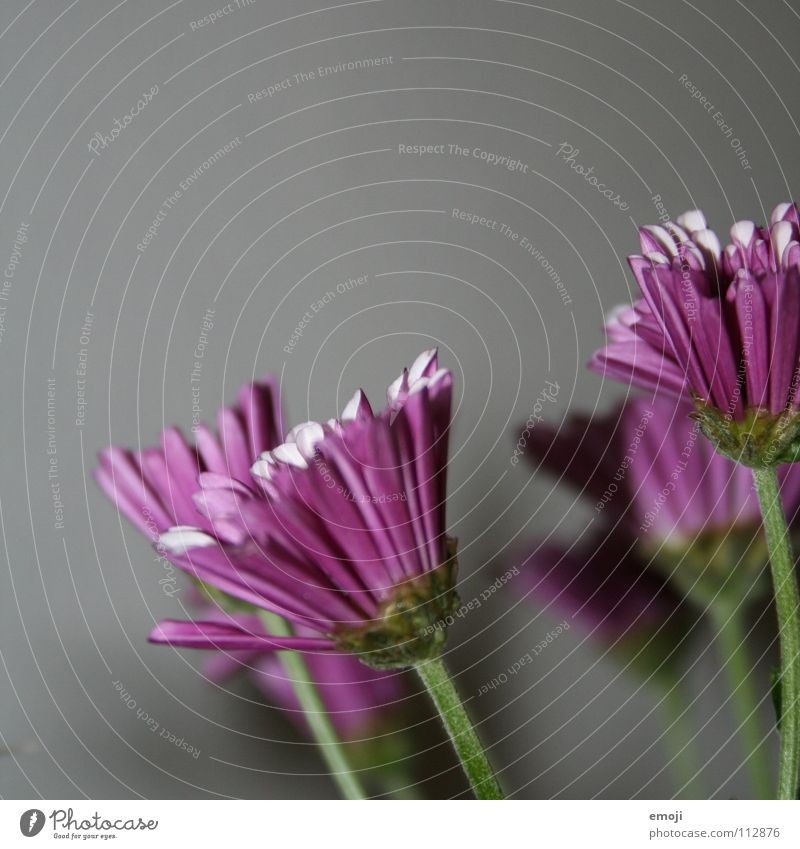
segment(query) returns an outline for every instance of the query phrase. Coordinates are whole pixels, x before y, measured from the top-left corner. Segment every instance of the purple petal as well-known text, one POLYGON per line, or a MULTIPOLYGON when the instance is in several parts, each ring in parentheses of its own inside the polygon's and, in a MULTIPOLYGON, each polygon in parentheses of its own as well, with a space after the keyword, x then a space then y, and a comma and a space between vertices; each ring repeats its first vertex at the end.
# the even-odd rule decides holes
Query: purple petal
POLYGON ((171 620, 163 620, 150 633, 149 640, 154 643, 167 644, 188 648, 260 651, 291 650, 308 652, 331 651, 335 650, 335 645, 330 639, 307 637, 278 637, 254 633, 234 625, 208 621, 202 622, 171 620))

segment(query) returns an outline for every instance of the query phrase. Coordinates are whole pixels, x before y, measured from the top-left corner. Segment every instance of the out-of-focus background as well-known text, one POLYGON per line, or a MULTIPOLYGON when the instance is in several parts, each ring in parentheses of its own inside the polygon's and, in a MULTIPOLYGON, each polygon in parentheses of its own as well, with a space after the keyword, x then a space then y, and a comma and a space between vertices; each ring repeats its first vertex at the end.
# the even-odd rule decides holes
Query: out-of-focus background
MULTIPOLYGON (((157 618, 183 615, 190 594, 97 490, 90 476, 96 452, 110 442, 145 447, 166 424, 205 421, 247 381, 271 371, 281 378, 288 422, 330 417, 359 385, 378 400, 402 366, 433 344, 455 376, 457 417, 452 437, 449 518, 461 546, 461 596, 480 597, 529 538, 550 532, 569 539, 590 517, 574 493, 511 462, 517 426, 528 418, 548 380, 559 386, 542 415, 557 424, 567 410, 605 410, 627 391, 586 371, 585 362, 602 340, 602 316, 633 293, 624 257, 637 248, 636 226, 698 206, 723 234, 738 217, 764 218, 776 203, 797 194, 800 4, 791 2, 556 0, 359 0, 331 4, 321 0, 118 0, 5 0, 0 11, 0 452, 2 547, 0 551, 0 795, 7 797, 325 797, 335 792, 312 745, 245 680, 214 687, 200 674, 201 655, 148 645, 145 636, 157 618), (183 743, 160 738, 143 717, 151 717, 183 743), (575 167, 592 168, 605 195, 575 167)), ((571 628, 503 686, 477 694, 559 624, 563 613, 538 606, 511 582, 451 629, 447 656, 508 790, 516 797, 666 797, 678 792, 660 699, 578 628, 571 628)), ((713 647, 701 634, 690 657, 688 722, 706 792, 721 797, 749 794, 713 647)), ((402 719, 416 727, 417 770, 439 796, 458 795, 464 788, 430 717, 404 707, 402 719)))

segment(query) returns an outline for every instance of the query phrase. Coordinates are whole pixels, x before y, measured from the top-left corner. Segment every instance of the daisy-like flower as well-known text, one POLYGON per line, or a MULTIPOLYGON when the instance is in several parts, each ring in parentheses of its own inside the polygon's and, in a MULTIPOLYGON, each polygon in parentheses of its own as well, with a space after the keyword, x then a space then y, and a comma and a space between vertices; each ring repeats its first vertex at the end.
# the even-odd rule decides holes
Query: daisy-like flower
POLYGON ((455 551, 445 532, 445 485, 452 385, 451 372, 438 368, 435 350, 422 354, 389 388, 387 407, 376 415, 362 391, 355 394, 338 420, 307 422, 291 429, 282 443, 261 454, 245 477, 207 470, 199 474, 200 491, 192 496, 203 521, 175 526, 159 536, 159 544, 171 562, 205 584, 254 608, 275 612, 290 622, 314 633, 280 638, 258 633, 234 623, 164 621, 151 633, 151 640, 185 647, 264 651, 284 648, 315 652, 341 650, 356 654, 371 667, 403 667, 439 653, 444 632, 433 626, 449 613, 455 601, 455 551))
POLYGON ((768 228, 745 220, 731 227, 731 243, 724 248, 699 211, 688 212, 663 227, 646 227, 641 231, 642 255, 629 259, 643 296, 631 307, 617 311, 608 322, 608 344, 589 363, 595 370, 658 392, 691 397, 699 427, 719 453, 751 468, 767 540, 781 644, 781 754, 778 798, 796 799, 800 780, 800 596, 786 519, 782 507, 777 467, 800 461, 800 323, 800 212, 796 203, 783 203, 773 211, 768 228))
MULTIPOLYGON (((217 441, 202 431, 198 459, 182 440, 172 438, 153 454, 135 455, 112 450, 102 456, 97 480, 143 530, 157 537, 158 550, 193 578, 232 616, 194 621, 163 620, 149 636, 152 641, 176 646, 259 653, 282 650, 312 653, 345 652, 376 669, 415 666, 437 707, 478 798, 502 798, 500 787, 439 656, 446 636, 442 624, 457 605, 455 543, 445 531, 446 478, 452 394, 452 373, 439 367, 436 350, 425 352, 389 386, 386 407, 375 415, 363 391, 356 392, 339 419, 299 424, 278 444, 272 441, 278 414, 260 418, 257 440, 239 417, 224 416, 217 441), (269 625, 275 616, 291 625, 278 634, 269 625), (237 614, 258 612, 263 629, 237 614), (147 517, 139 517, 142 496, 147 498, 147 517), (246 449, 255 462, 245 468, 246 449), (120 492, 114 483, 118 476, 125 480, 120 492), (274 425, 267 438, 266 419, 274 425), (164 531, 164 521, 176 523, 164 531)), ((303 705, 309 720, 322 703, 316 696, 303 705)))
POLYGON ((653 391, 692 398, 704 432, 722 452, 747 465, 776 465, 794 456, 791 447, 800 434, 800 390, 800 247, 798 243, 800 216, 796 203, 783 203, 773 210, 768 228, 742 220, 731 226, 731 242, 724 247, 700 211, 689 211, 668 224, 641 228, 640 237, 642 254, 628 258, 643 298, 614 312, 607 323, 608 343, 591 360, 590 369, 653 391))

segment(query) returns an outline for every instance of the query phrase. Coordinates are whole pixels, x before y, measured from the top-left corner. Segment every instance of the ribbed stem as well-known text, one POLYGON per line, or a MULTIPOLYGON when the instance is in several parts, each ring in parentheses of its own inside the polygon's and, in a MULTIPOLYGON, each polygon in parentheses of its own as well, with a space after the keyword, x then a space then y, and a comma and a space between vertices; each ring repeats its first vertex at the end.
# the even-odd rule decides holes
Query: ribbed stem
POLYGON ((504 798, 502 791, 481 743, 441 658, 437 658, 417 664, 416 668, 433 701, 436 706, 477 799, 491 800, 504 798))
POLYGON ((776 472, 774 468, 753 468, 753 477, 763 518, 763 523, 769 552, 780 639, 780 676, 781 698, 779 726, 780 738, 780 757, 778 783, 778 798, 796 800, 800 765, 800 601, 794 567, 794 560, 776 472))
MULTIPOLYGON (((335 783, 343 797, 347 799, 365 799, 367 796, 359 778, 352 770, 341 742, 317 690, 304 659, 298 651, 284 651, 279 654, 282 662, 315 741, 335 783)), ((292 629, 282 617, 267 611, 260 611, 259 615, 268 633, 278 636, 291 636, 292 629)))
POLYGON ((752 792, 759 798, 770 798, 772 784, 771 769, 764 739, 765 735, 760 720, 759 706, 760 700, 755 684, 753 665, 749 657, 746 644, 746 629, 742 621, 742 603, 729 603, 718 598, 710 606, 708 611, 715 628, 717 641, 731 693, 731 703, 740 740, 746 756, 746 765, 752 792))

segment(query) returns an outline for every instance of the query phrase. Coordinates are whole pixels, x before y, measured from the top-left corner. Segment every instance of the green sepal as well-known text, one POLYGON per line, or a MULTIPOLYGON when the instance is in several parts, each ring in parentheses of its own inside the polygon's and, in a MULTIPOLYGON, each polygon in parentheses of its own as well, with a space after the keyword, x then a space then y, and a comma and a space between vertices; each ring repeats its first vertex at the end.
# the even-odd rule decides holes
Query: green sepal
POLYGON ((800 414, 796 411, 785 411, 776 415, 760 408, 746 410, 743 420, 734 420, 731 416, 712 406, 697 396, 693 396, 694 411, 689 415, 697 421, 701 431, 713 444, 717 452, 737 463, 753 468, 770 468, 800 461, 800 414))
POLYGON ((343 630, 332 635, 339 650, 357 655, 364 664, 374 669, 405 668, 436 657, 440 654, 446 640, 447 619, 456 611, 459 601, 455 588, 457 572, 456 540, 447 538, 448 559, 436 569, 398 587, 391 601, 384 605, 379 617, 360 628, 343 630))

